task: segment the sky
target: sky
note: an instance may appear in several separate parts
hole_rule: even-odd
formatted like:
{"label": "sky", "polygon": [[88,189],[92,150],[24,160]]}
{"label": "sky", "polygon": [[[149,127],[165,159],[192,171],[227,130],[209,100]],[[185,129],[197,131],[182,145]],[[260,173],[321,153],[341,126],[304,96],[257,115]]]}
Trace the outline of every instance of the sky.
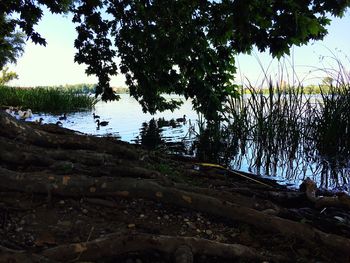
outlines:
{"label": "sky", "polygon": [[[268,52],[260,53],[255,49],[251,55],[239,55],[236,59],[236,65],[238,69],[236,77],[236,83],[247,83],[247,80],[254,85],[259,85],[263,83],[265,74],[270,78],[277,80],[282,77],[290,82],[302,81],[306,84],[316,84],[321,83],[322,78],[326,76],[324,72],[315,69],[322,69],[330,67],[334,67],[334,63],[331,62],[335,56],[339,58],[345,66],[349,66],[350,63],[346,56],[350,54],[350,34],[348,33],[350,28],[350,11],[341,19],[337,18],[333,18],[331,24],[328,28],[328,34],[323,41],[311,42],[306,46],[292,48],[290,57],[286,57],[279,62],[271,57]],[[47,46],[45,47],[33,44],[30,40],[27,42],[23,56],[18,59],[16,65],[10,65],[10,69],[14,71],[19,75],[18,79],[8,83],[14,86],[54,86],[70,84],[89,83],[97,83],[97,78],[93,76],[87,76],[85,73],[86,66],[74,63],[74,40],[77,35],[75,28],[70,16],[63,17],[59,15],[53,15],[46,11],[44,16],[35,29],[47,40]],[[120,75],[111,79],[111,85],[115,87],[124,86],[125,77]],[[321,56],[327,57],[320,61]],[[284,67],[283,74],[281,72]]]}

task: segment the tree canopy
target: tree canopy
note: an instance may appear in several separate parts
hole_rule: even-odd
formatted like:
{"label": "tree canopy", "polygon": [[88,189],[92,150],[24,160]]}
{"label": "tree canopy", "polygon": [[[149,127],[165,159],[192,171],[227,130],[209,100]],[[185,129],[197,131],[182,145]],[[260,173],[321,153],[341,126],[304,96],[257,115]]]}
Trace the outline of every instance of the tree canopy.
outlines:
{"label": "tree canopy", "polygon": [[[72,13],[78,36],[74,43],[77,50],[74,61],[88,65],[86,72],[97,76],[99,80],[97,91],[105,100],[117,98],[109,85],[110,76],[122,73],[126,75],[126,83],[130,89],[130,94],[140,102],[144,110],[154,114],[157,110],[173,109],[178,105],[178,101],[166,101],[162,94],[176,93],[192,99],[195,108],[205,115],[208,120],[217,118],[217,111],[221,110],[226,97],[235,93],[235,87],[232,82],[236,70],[234,56],[240,52],[249,53],[255,45],[261,51],[268,50],[276,58],[288,53],[291,46],[305,44],[311,40],[321,40],[327,33],[326,27],[330,22],[329,16],[342,16],[350,4],[349,0],[308,0],[304,1],[286,0],[223,0],[219,1],[199,0],[68,0],[62,1],[50,0],[9,0],[0,2],[1,15],[10,19],[0,21],[0,29],[5,25],[11,25],[10,30],[14,31],[17,25],[33,42],[45,45],[45,40],[34,28],[43,14],[43,7],[47,7],[52,13]],[[116,57],[120,57],[120,64],[116,63]]]}
{"label": "tree canopy", "polygon": [[25,44],[24,38],[24,34],[15,30],[16,24],[9,20],[5,15],[0,13],[0,70],[3,69],[6,64],[16,62],[17,58],[23,53],[24,44]]}

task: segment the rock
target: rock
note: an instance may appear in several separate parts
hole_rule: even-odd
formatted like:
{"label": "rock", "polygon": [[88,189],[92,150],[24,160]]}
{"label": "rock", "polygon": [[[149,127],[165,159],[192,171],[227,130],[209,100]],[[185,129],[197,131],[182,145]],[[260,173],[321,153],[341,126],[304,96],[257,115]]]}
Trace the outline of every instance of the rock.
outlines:
{"label": "rock", "polygon": [[76,225],[80,225],[84,223],[85,222],[81,220],[77,220],[75,223]]}
{"label": "rock", "polygon": [[162,217],[166,220],[169,220],[170,219],[169,215],[165,215]]}
{"label": "rock", "polygon": [[22,220],[20,222],[21,225],[26,224],[33,224],[35,219],[36,219],[36,218],[35,214],[29,214],[27,215],[22,217]]}
{"label": "rock", "polygon": [[213,231],[208,229],[209,230],[205,230],[205,233],[208,235],[212,235],[213,233]]}
{"label": "rock", "polygon": [[66,226],[67,227],[71,226],[72,222],[71,224],[71,221],[66,221],[68,220],[64,221],[58,221],[57,224],[61,226]]}
{"label": "rock", "polygon": [[136,225],[132,223],[130,224],[128,224],[128,228],[135,228]]}
{"label": "rock", "polygon": [[139,214],[141,215],[138,217],[143,218],[146,216],[144,214]]}
{"label": "rock", "polygon": [[191,222],[186,222],[187,226],[192,229],[196,229],[197,228],[196,225]]}
{"label": "rock", "polygon": [[88,210],[86,209],[84,209],[82,210],[83,214],[87,214],[88,212]]}

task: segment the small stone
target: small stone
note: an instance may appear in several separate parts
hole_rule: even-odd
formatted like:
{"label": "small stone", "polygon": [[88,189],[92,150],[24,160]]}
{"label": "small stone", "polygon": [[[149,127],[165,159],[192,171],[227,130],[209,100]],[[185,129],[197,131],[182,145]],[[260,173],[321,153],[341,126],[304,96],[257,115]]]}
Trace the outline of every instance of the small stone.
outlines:
{"label": "small stone", "polygon": [[158,220],[160,220],[162,218],[158,216],[157,219]]}
{"label": "small stone", "polygon": [[201,230],[197,228],[196,231],[197,233],[201,233],[202,231]]}
{"label": "small stone", "polygon": [[82,241],[81,240],[79,237],[74,237],[73,240],[73,242],[77,243]]}
{"label": "small stone", "polygon": [[88,212],[88,210],[86,209],[84,209],[82,210],[83,214],[87,214]]}
{"label": "small stone", "polygon": [[207,221],[206,224],[210,225],[212,223],[209,221]]}
{"label": "small stone", "polygon": [[64,205],[65,203],[65,201],[64,200],[60,200],[59,203],[60,205]]}
{"label": "small stone", "polygon": [[24,223],[31,224],[35,224],[35,220],[36,218],[35,214],[29,214],[27,215],[22,217],[22,220],[20,224],[22,224],[23,219],[24,221]]}
{"label": "small stone", "polygon": [[205,233],[208,235],[212,235],[213,233],[213,231],[212,231],[208,229],[207,231],[206,229]]}
{"label": "small stone", "polygon": [[75,223],[76,225],[80,225],[84,223],[85,222],[81,220],[77,220]]}
{"label": "small stone", "polygon": [[20,222],[20,225],[24,225],[26,222],[26,221],[22,219]]}
{"label": "small stone", "polygon": [[128,224],[128,228],[135,228],[136,225],[134,224]]}
{"label": "small stone", "polygon": [[68,227],[71,226],[71,221],[59,221],[57,224],[59,225]]}
{"label": "small stone", "polygon": [[229,235],[233,238],[237,237],[238,233],[232,233]]}
{"label": "small stone", "polygon": [[169,215],[164,215],[164,219],[167,220],[171,219],[170,218]]}
{"label": "small stone", "polygon": [[138,217],[143,218],[146,216],[144,214],[139,214],[141,215]]}
{"label": "small stone", "polygon": [[128,211],[126,210],[123,211],[124,214],[128,214]]}
{"label": "small stone", "polygon": [[190,220],[188,218],[184,218],[184,221],[187,222]]}
{"label": "small stone", "polygon": [[186,223],[188,226],[188,227],[192,229],[196,229],[196,228],[195,224],[194,224],[190,222],[186,222]]}

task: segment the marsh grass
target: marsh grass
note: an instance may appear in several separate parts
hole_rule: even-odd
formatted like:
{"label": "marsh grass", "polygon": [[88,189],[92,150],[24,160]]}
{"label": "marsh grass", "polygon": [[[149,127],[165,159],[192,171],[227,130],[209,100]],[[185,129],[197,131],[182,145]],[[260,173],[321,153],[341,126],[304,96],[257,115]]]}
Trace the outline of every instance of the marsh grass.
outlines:
{"label": "marsh grass", "polygon": [[0,89],[0,105],[5,106],[9,106],[20,107],[25,109],[29,108],[33,111],[40,112],[54,113],[78,111],[85,110],[89,110],[93,108],[97,101],[94,97],[88,95],[80,92],[80,90],[75,89],[53,88],[48,87],[26,88],[19,88],[3,86]]}
{"label": "marsh grass", "polygon": [[[318,86],[309,86],[305,88],[301,83],[290,85],[280,79],[275,82],[266,78],[265,83],[265,88],[256,88],[249,83],[240,87],[240,96],[229,98],[222,116],[222,120],[220,124],[219,139],[222,152],[213,154],[224,165],[228,155],[231,159],[231,168],[238,169],[244,165],[250,171],[257,174],[283,177],[289,181],[300,182],[308,176],[319,183],[321,187],[338,187],[348,183],[350,178],[350,93],[350,75],[345,66],[336,60],[337,70],[327,68],[319,69],[329,76],[329,83],[325,82]],[[209,131],[200,130],[204,138]]]}

